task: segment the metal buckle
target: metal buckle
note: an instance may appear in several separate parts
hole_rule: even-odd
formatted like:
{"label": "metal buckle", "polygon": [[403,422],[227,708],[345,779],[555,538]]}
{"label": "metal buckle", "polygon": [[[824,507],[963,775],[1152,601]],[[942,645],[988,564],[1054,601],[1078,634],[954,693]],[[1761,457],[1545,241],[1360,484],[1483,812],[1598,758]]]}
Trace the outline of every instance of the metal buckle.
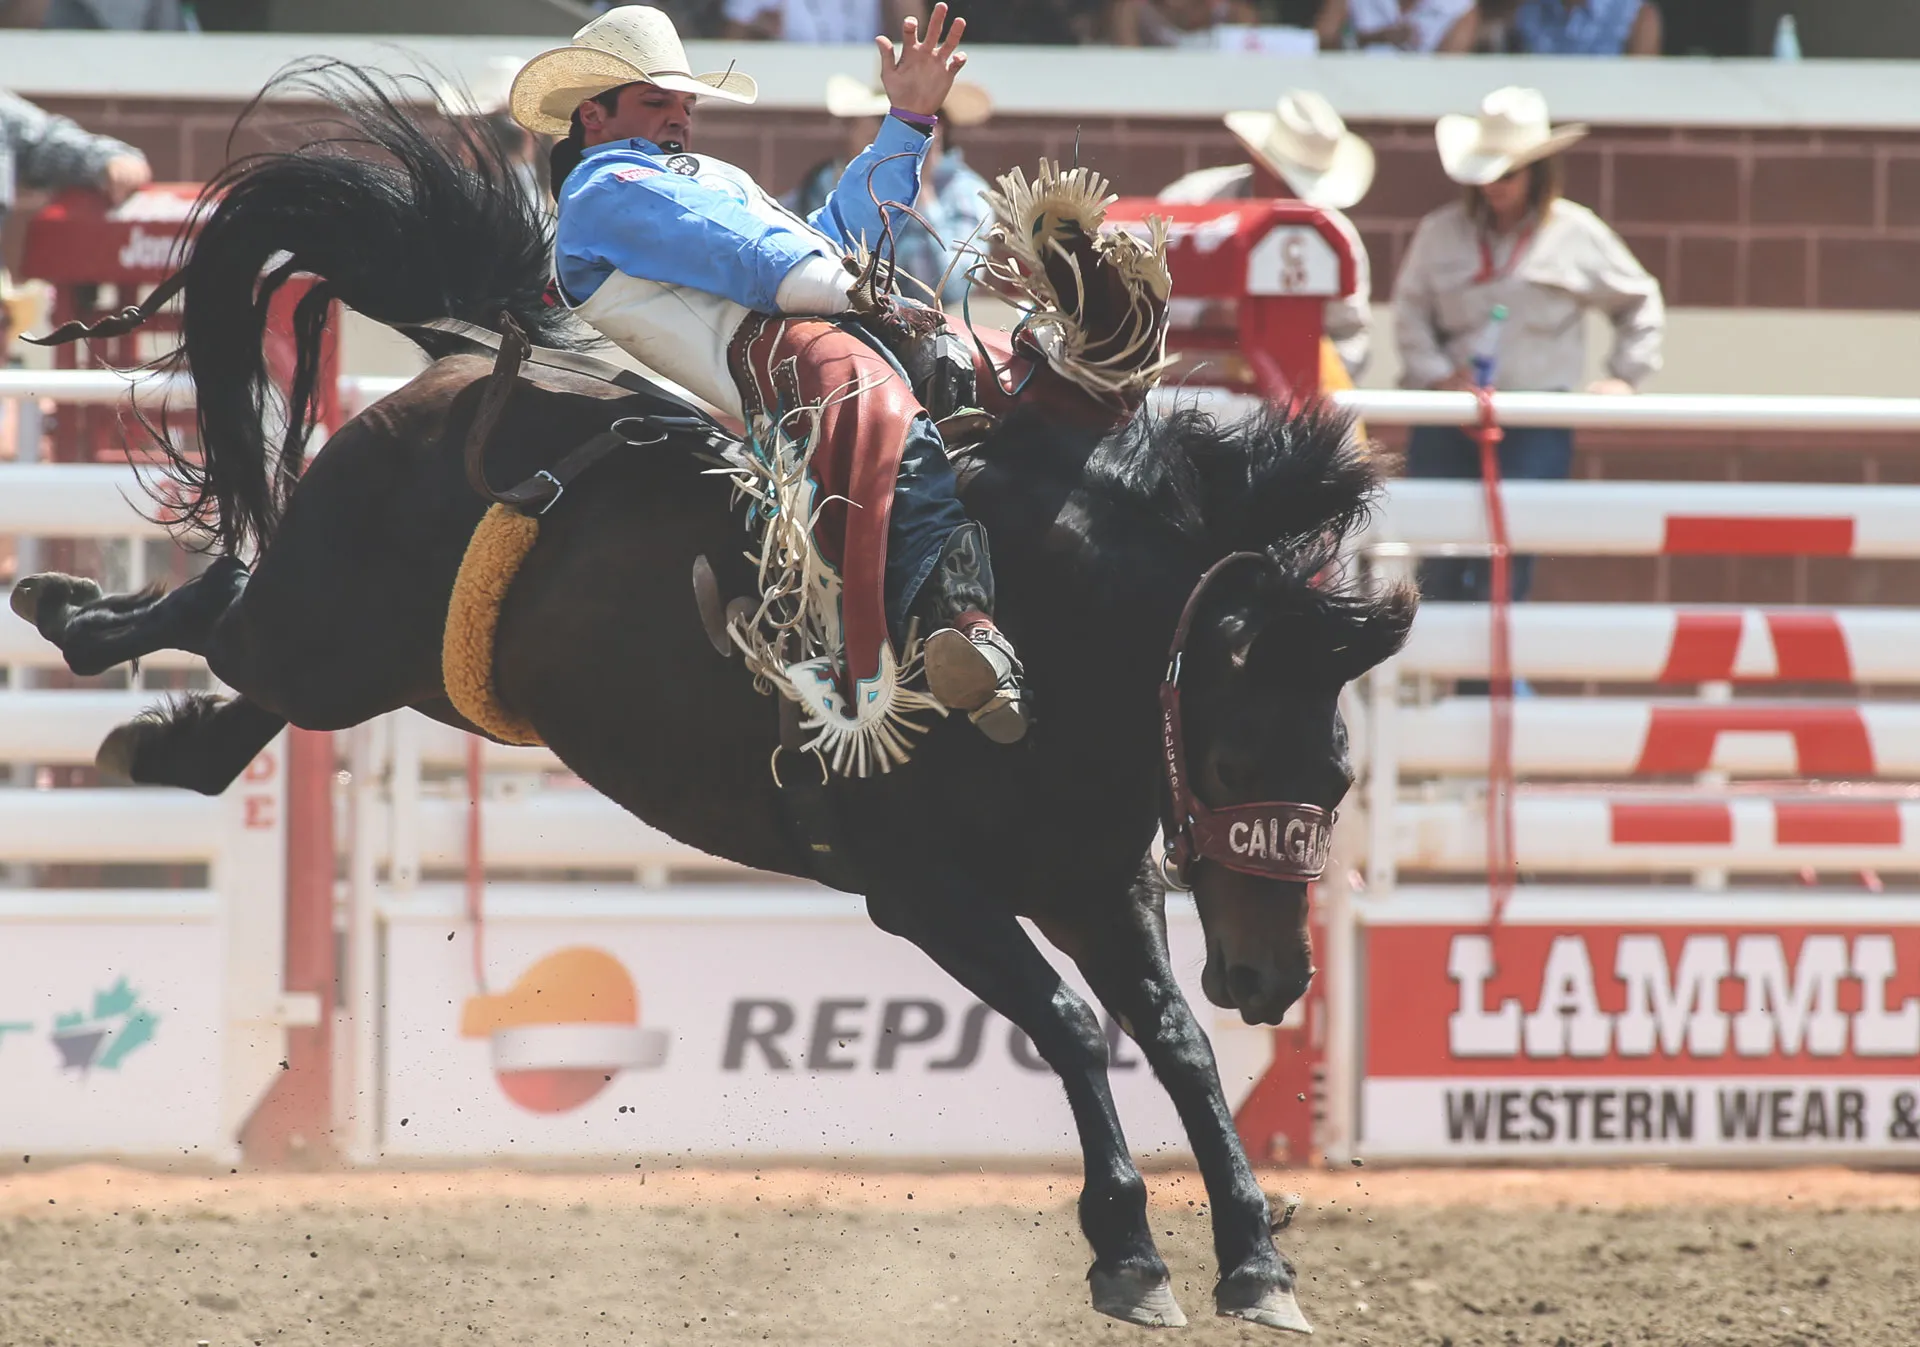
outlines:
{"label": "metal buckle", "polygon": [[554,495],[536,512],[536,517],[543,516],[558,502],[565,493],[566,487],[553,473],[545,469],[541,469],[534,474],[534,480],[544,479],[554,487]]}
{"label": "metal buckle", "polygon": [[1171,857],[1164,848],[1158,861],[1165,885],[1170,889],[1178,892],[1187,893],[1192,891],[1191,885],[1182,881],[1176,874],[1171,866]]}
{"label": "metal buckle", "polygon": [[638,427],[638,433],[645,434],[648,428],[647,418],[635,416],[621,418],[612,423],[610,429],[615,433],[620,435],[628,447],[646,447],[663,443],[669,438],[665,430],[654,434],[651,438],[639,439],[633,438],[634,432],[624,428],[630,426]]}
{"label": "metal buckle", "polygon": [[784,791],[786,787],[779,770],[780,755],[785,752],[793,752],[804,757],[812,757],[820,771],[818,787],[824,788],[830,780],[830,774],[824,757],[818,749],[791,750],[782,745],[776,745],[770,757],[769,765],[772,778],[777,788]]}

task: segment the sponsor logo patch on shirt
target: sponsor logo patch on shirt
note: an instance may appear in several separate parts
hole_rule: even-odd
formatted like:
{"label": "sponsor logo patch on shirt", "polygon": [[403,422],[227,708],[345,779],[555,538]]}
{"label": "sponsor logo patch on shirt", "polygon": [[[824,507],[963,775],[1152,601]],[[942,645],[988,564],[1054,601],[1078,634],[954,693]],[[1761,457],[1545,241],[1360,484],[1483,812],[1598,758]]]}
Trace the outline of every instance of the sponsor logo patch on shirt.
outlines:
{"label": "sponsor logo patch on shirt", "polygon": [[667,161],[668,167],[677,174],[691,177],[696,175],[698,171],[698,162],[692,155],[681,153],[672,155]]}
{"label": "sponsor logo patch on shirt", "polygon": [[635,181],[659,175],[660,171],[650,167],[638,165],[618,167],[613,172],[613,176],[622,181]]}

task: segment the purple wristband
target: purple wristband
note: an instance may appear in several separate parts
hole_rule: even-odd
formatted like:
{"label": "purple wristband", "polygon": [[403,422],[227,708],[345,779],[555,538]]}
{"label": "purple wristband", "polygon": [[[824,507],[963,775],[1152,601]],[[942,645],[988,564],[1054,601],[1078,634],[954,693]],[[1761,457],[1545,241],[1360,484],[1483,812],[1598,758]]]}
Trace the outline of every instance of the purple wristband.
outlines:
{"label": "purple wristband", "polygon": [[921,114],[905,110],[894,105],[890,110],[890,116],[912,125],[929,129],[937,125],[938,119],[937,114]]}

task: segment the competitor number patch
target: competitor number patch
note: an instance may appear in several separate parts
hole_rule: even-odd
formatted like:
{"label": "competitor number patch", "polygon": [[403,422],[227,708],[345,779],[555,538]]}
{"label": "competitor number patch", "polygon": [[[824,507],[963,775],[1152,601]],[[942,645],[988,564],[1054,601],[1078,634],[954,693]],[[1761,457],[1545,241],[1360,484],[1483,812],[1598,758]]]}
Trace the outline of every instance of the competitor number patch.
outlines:
{"label": "competitor number patch", "polygon": [[668,157],[667,166],[674,172],[681,175],[691,177],[696,175],[698,171],[698,162],[691,154],[679,153]]}

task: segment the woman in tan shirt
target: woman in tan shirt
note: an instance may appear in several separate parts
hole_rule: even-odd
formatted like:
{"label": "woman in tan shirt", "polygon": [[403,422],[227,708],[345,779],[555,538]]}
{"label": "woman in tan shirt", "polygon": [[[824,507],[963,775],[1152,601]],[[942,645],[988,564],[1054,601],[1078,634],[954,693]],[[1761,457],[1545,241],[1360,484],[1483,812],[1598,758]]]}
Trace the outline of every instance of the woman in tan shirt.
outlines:
{"label": "woman in tan shirt", "polygon": [[[1505,88],[1488,95],[1477,116],[1442,116],[1435,129],[1443,169],[1464,188],[1463,198],[1425,216],[1414,235],[1395,282],[1393,300],[1404,387],[1463,390],[1475,386],[1475,358],[1491,356],[1490,385],[1505,391],[1567,391],[1583,386],[1586,364],[1585,315],[1589,309],[1605,313],[1615,329],[1607,376],[1585,386],[1589,392],[1629,394],[1660,367],[1664,314],[1660,288],[1619,237],[1588,208],[1561,199],[1559,153],[1586,134],[1585,126],[1552,127],[1543,98],[1535,89]],[[1570,470],[1573,435],[1566,427],[1511,427],[1499,448],[1504,477],[1563,478]],[[1457,427],[1416,427],[1409,442],[1406,472],[1415,477],[1479,477],[1478,445]],[[1477,600],[1486,598],[1486,562],[1437,558],[1422,566],[1422,592],[1433,600]],[[1524,598],[1530,582],[1530,558],[1515,558],[1513,595]]]}

